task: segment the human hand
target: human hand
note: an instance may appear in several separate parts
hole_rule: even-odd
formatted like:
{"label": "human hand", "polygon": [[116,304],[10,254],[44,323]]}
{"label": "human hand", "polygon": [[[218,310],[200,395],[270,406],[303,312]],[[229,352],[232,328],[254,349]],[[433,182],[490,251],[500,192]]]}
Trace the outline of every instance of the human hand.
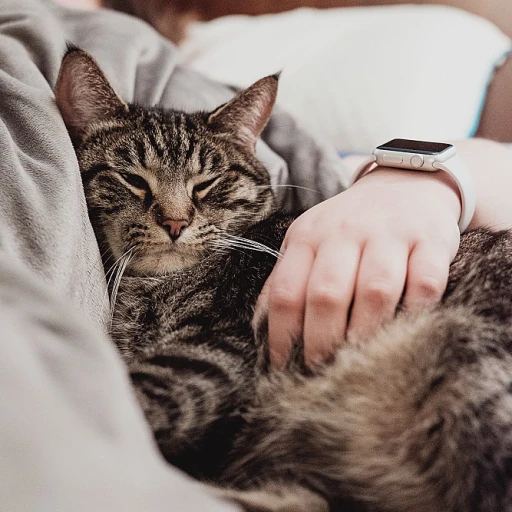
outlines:
{"label": "human hand", "polygon": [[456,187],[444,173],[429,174],[380,168],[368,174],[346,191],[312,208],[296,219],[289,229],[282,246],[283,258],[276,265],[267,281],[258,301],[255,318],[267,311],[271,362],[279,367],[284,365],[289,355],[293,339],[303,334],[306,363],[310,364],[326,359],[343,339],[366,339],[383,323],[391,319],[402,296],[405,309],[416,309],[435,304],[444,295],[450,263],[457,251],[460,237],[458,226],[460,203]]}

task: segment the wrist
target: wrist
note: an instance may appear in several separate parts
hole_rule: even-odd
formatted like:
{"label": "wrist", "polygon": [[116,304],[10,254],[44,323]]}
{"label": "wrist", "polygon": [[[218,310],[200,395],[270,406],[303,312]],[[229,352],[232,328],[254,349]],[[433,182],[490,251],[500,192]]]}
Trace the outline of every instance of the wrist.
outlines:
{"label": "wrist", "polygon": [[404,187],[410,195],[419,194],[423,196],[427,194],[432,194],[432,201],[439,204],[444,204],[453,214],[458,223],[461,215],[461,198],[459,189],[454,179],[447,173],[443,171],[431,172],[413,172],[406,170],[381,166],[377,166],[370,172],[360,178],[353,186],[364,185],[364,183],[382,184],[383,187],[396,186]]}

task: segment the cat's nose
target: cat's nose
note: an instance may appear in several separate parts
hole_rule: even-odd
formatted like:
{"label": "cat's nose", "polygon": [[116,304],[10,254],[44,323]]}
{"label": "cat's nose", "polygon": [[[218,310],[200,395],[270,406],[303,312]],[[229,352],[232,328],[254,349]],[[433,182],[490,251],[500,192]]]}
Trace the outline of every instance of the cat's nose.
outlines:
{"label": "cat's nose", "polygon": [[168,232],[171,239],[175,241],[180,237],[185,228],[189,225],[187,220],[183,219],[164,219],[161,224]]}

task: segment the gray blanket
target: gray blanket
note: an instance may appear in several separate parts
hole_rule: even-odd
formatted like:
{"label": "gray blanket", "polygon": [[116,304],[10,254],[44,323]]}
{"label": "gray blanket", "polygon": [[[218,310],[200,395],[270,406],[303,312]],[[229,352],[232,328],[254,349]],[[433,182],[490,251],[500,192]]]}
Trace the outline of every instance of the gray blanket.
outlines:
{"label": "gray blanket", "polygon": [[[200,511],[229,510],[198,490],[160,459],[143,418],[135,402],[121,360],[103,333],[108,309],[103,268],[87,214],[76,157],[51,93],[67,40],[88,51],[96,58],[122,97],[145,105],[160,105],[188,110],[213,108],[231,96],[233,91],[179,66],[175,48],[142,22],[110,11],[80,12],[63,9],[46,0],[1,0],[0,11],[0,390],[0,510],[10,511]],[[276,111],[258,146],[258,154],[269,170],[274,184],[291,184],[315,190],[290,194],[282,186],[275,189],[284,206],[307,207],[340,191],[340,162],[333,150],[314,140],[285,113]]]}

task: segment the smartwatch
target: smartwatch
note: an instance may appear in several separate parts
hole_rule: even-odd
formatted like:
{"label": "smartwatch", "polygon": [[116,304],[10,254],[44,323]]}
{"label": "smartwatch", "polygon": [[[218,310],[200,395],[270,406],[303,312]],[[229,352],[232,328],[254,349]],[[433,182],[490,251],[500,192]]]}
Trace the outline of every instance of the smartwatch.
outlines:
{"label": "smartwatch", "polygon": [[360,178],[372,170],[374,166],[384,166],[406,170],[426,172],[434,172],[443,171],[449,174],[454,180],[460,192],[461,204],[461,214],[458,225],[461,234],[467,229],[473,217],[476,205],[476,195],[474,182],[469,171],[457,154],[454,146],[447,143],[432,142],[403,139],[394,139],[377,147],[370,158],[358,167],[352,176],[349,185],[350,187]]}

